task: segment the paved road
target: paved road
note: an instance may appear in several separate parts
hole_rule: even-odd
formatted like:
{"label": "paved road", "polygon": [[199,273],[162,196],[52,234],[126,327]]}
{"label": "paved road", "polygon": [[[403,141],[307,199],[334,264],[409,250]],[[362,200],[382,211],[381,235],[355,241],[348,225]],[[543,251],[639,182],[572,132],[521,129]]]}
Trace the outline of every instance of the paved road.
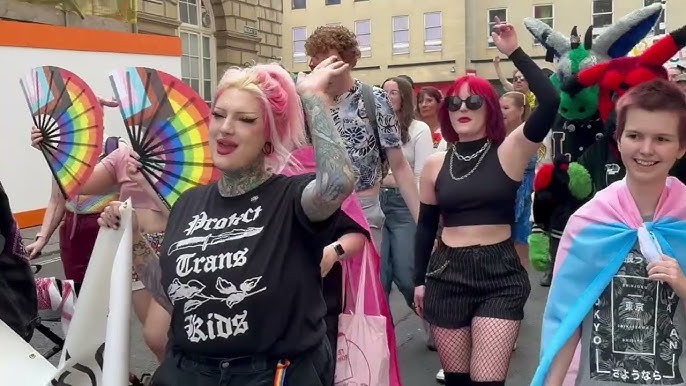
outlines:
{"label": "paved road", "polygon": [[[391,309],[394,316],[401,371],[404,385],[413,386],[433,385],[434,376],[440,366],[437,354],[427,350],[421,321],[408,309],[399,293],[396,291],[391,294]],[[518,348],[515,352],[511,364],[507,384],[514,386],[524,386],[528,385],[537,364],[541,318],[548,290],[537,285],[539,274],[533,272],[530,276],[532,281],[532,290],[526,309],[526,318],[523,322],[518,343]],[[131,325],[131,369],[138,374],[154,371],[157,364],[154,358],[145,345],[140,324],[132,314]],[[61,262],[59,260],[56,236],[44,249],[44,255],[35,261],[45,265],[39,275],[63,277]],[[52,347],[51,343],[38,332],[31,343],[43,353]],[[22,231],[27,243],[31,241],[37,232],[36,228]],[[55,332],[60,331],[60,325],[56,323],[47,323]],[[52,362],[57,364],[59,355],[52,358]]]}

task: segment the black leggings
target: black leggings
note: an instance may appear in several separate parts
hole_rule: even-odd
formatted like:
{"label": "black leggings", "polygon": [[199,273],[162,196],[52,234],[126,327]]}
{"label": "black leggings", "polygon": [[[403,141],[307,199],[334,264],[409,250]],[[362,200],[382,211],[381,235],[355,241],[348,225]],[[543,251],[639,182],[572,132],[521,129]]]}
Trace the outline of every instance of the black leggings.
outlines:
{"label": "black leggings", "polygon": [[[169,353],[168,356],[154,374],[150,386],[270,386],[274,385],[278,361],[257,357],[232,360],[223,360],[216,358],[190,358],[185,353]],[[334,364],[327,338],[324,338],[318,345],[294,358],[290,358],[290,365],[286,370],[285,385],[312,386],[330,386],[333,382]]]}

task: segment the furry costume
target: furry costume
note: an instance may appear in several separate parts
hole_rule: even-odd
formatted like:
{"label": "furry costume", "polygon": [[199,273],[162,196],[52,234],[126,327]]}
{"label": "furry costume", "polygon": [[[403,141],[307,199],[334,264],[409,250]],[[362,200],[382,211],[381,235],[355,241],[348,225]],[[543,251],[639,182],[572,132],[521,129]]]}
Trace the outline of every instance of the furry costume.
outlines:
{"label": "furry costume", "polygon": [[[566,192],[557,192],[555,203],[564,207],[578,207],[599,191],[624,177],[625,171],[619,152],[615,136],[616,123],[615,102],[630,88],[657,78],[668,79],[664,65],[686,45],[686,25],[659,40],[639,56],[618,58],[589,68],[568,79],[562,89],[572,95],[586,87],[599,85],[599,112],[605,124],[605,134],[579,158],[578,165],[586,170],[591,179],[587,196],[575,196]],[[536,205],[546,208],[551,205],[551,197],[534,198],[534,221],[546,225],[549,210],[537,210]],[[543,267],[546,260],[540,247],[542,240],[529,240],[534,245],[531,249],[531,260],[536,262],[535,267]],[[682,181],[686,180],[686,162],[679,160],[670,173]]]}
{"label": "furry costume", "polygon": [[[557,71],[551,79],[558,87],[575,78],[578,74],[613,59],[623,57],[649,33],[659,19],[663,6],[657,3],[633,11],[608,28],[593,41],[592,26],[586,30],[583,45],[575,27],[570,37],[551,29],[548,25],[537,19],[528,18],[523,22],[531,34],[548,50],[547,59],[558,57]],[[558,119],[551,131],[551,158],[561,162],[563,156],[567,163],[575,161],[598,140],[606,135],[598,106],[601,85],[590,84],[571,93],[562,88],[560,95],[561,100]],[[542,270],[551,270],[550,264],[542,264],[556,254],[557,244],[569,217],[580,205],[584,196],[573,199],[564,199],[567,195],[551,201],[551,195],[549,189],[539,189],[534,196],[534,227],[529,239],[530,249],[530,258],[535,268]],[[549,285],[550,271],[541,284]],[[547,210],[537,210],[537,206],[545,206]]]}
{"label": "furry costume", "polygon": [[[600,89],[599,107],[601,115],[606,123],[606,134],[603,139],[593,146],[578,161],[590,172],[595,191],[602,190],[614,181],[623,178],[625,171],[618,153],[615,135],[616,124],[614,114],[615,101],[624,94],[630,88],[657,78],[667,79],[667,73],[664,66],[686,45],[686,25],[674,31],[660,39],[638,56],[618,58],[606,63],[600,64],[582,71],[575,77],[570,78],[563,88],[568,92],[572,94],[581,89],[590,85],[599,85]],[[683,182],[686,178],[684,171],[684,161],[678,161],[671,173]]]}
{"label": "furry costume", "polygon": [[[593,41],[593,27],[587,29],[582,43],[575,26],[569,37],[551,29],[546,23],[534,18],[524,18],[524,24],[529,31],[547,50],[546,60],[552,61],[554,56],[558,58],[556,73],[550,79],[558,88],[581,71],[612,59],[624,56],[648,34],[659,18],[663,8],[661,4],[657,3],[633,11],[609,27]],[[552,130],[552,160],[561,154],[565,154],[570,162],[575,161],[589,146],[593,144],[603,129],[603,122],[599,119],[597,106],[599,91],[597,86],[589,86],[573,94],[561,91],[560,96],[561,100],[558,119]]]}

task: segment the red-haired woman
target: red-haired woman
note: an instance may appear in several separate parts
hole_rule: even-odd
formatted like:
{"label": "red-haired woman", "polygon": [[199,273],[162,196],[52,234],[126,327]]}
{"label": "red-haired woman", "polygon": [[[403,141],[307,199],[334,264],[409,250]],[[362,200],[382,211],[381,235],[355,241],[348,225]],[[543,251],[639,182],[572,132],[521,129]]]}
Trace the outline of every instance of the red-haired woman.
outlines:
{"label": "red-haired woman", "polygon": [[[537,66],[519,46],[513,25],[500,23],[498,19],[492,37],[499,50],[508,56],[528,80],[540,104],[526,122],[507,136],[497,93],[487,80],[472,76],[460,77],[449,90],[439,113],[442,133],[449,144],[449,151],[434,153],[426,162],[420,181],[421,205],[416,240],[415,261],[415,303],[417,310],[430,324],[448,386],[471,385],[504,385],[512,352],[530,288],[527,272],[521,264],[511,237],[517,191],[529,161],[536,153],[554,120],[559,103],[557,91]],[[440,218],[444,221],[439,246],[431,254]]]}

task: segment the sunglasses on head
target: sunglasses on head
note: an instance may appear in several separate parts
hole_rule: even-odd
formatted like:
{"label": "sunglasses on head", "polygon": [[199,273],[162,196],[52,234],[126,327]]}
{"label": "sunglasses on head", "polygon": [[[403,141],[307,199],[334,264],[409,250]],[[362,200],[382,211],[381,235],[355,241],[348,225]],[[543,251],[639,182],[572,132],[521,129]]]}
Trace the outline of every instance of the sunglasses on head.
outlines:
{"label": "sunglasses on head", "polygon": [[451,96],[446,98],[446,104],[449,111],[452,112],[458,111],[461,107],[463,103],[466,105],[467,109],[475,111],[479,109],[483,104],[483,98],[479,95],[471,95],[465,99],[462,99],[456,96]]}

